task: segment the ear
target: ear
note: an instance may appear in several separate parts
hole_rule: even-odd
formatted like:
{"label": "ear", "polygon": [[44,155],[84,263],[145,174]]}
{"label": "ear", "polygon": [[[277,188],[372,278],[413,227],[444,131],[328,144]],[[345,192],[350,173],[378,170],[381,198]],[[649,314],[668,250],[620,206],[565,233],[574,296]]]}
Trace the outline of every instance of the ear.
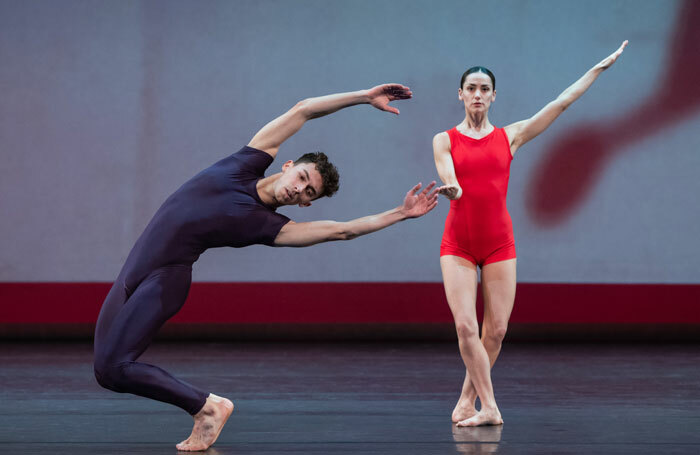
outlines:
{"label": "ear", "polygon": [[461,88],[459,88],[458,91],[458,98],[461,102],[462,100],[462,96],[463,92]]}
{"label": "ear", "polygon": [[496,97],[496,90],[494,90],[493,93],[492,98],[492,102],[495,101]]}
{"label": "ear", "polygon": [[311,202],[302,202],[304,203],[299,203],[299,207],[308,207],[312,205]]}
{"label": "ear", "polygon": [[290,160],[287,160],[282,166],[282,170],[283,172],[290,168],[294,166],[294,161]]}

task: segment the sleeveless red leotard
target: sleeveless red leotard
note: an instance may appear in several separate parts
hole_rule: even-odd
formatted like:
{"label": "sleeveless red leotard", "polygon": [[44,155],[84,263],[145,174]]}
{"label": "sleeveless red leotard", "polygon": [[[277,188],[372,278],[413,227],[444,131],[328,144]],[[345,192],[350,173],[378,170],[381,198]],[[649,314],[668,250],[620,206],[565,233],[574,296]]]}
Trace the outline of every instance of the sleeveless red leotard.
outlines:
{"label": "sleeveless red leotard", "polygon": [[451,201],[450,211],[446,219],[440,254],[458,256],[480,266],[516,257],[511,219],[506,207],[506,196],[512,157],[507,136],[503,128],[496,128],[488,135],[480,139],[475,139],[462,134],[455,128],[447,131],[451,145],[451,153],[457,179],[463,191],[461,199]]}

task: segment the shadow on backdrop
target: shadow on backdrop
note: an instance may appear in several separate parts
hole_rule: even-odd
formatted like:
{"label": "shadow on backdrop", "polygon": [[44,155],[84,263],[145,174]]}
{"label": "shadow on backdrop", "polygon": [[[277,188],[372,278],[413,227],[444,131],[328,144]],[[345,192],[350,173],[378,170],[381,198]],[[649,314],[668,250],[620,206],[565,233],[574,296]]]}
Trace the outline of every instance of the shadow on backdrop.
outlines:
{"label": "shadow on backdrop", "polygon": [[700,107],[700,53],[697,46],[700,41],[700,1],[686,0],[679,9],[678,18],[667,61],[662,67],[662,78],[657,86],[666,94],[659,96],[657,91],[651,91],[649,100],[608,124],[588,123],[568,131],[547,151],[538,166],[527,190],[527,208],[532,219],[539,225],[552,227],[568,219],[585,200],[600,177],[606,165],[626,146],[644,137],[653,135],[670,126]]}

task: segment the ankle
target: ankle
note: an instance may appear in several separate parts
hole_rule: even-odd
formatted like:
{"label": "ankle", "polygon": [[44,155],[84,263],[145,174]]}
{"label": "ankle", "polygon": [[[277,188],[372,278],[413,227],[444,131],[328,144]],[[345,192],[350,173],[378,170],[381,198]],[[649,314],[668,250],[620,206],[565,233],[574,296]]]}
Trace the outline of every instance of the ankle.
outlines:
{"label": "ankle", "polygon": [[472,409],[470,408],[475,408],[475,405],[473,401],[468,398],[461,397],[459,401],[458,400],[457,406],[461,408],[467,408]]}
{"label": "ankle", "polygon": [[483,405],[480,410],[480,412],[485,413],[494,414],[498,414],[500,413],[498,408],[496,404],[494,403],[495,404],[487,405]]}
{"label": "ankle", "polygon": [[216,412],[216,407],[214,403],[213,403],[208,400],[199,412],[193,416],[195,419],[199,419],[208,417],[214,415]]}

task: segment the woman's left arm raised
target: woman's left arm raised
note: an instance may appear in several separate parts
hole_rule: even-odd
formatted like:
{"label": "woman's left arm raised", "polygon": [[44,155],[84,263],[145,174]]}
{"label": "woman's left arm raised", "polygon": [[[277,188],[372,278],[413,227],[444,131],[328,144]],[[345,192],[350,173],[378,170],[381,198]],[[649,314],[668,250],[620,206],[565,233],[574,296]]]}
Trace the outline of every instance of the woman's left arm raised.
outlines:
{"label": "woman's left arm raised", "polygon": [[556,118],[586,91],[603,71],[612,66],[628,44],[626,39],[616,51],[586,72],[582,77],[566,89],[553,101],[549,103],[532,117],[512,124],[505,127],[505,130],[510,142],[511,152],[513,155],[518,148],[537,136],[550,126]]}

